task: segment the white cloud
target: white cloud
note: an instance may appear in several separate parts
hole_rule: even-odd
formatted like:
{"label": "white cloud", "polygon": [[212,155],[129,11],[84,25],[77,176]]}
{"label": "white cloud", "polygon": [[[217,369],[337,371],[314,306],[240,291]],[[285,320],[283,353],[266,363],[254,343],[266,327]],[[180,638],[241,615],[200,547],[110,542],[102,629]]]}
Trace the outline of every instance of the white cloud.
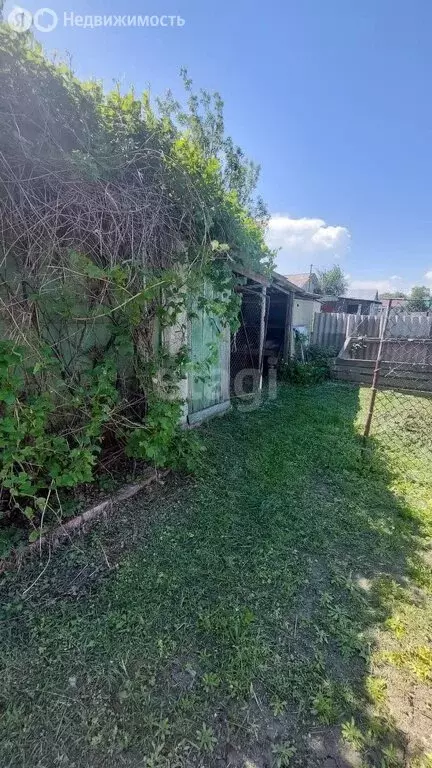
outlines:
{"label": "white cloud", "polygon": [[385,292],[392,292],[399,289],[399,287],[395,286],[393,278],[386,278],[388,279],[372,280],[368,280],[354,279],[350,281],[350,290],[362,290],[376,293],[377,289],[380,293]]}
{"label": "white cloud", "polygon": [[426,272],[425,275],[424,275],[427,280],[432,281],[432,270],[430,270]]}
{"label": "white cloud", "polygon": [[374,298],[377,290],[380,294],[390,292],[401,291],[405,293],[409,293],[410,289],[407,285],[401,284],[401,277],[394,275],[388,278],[374,279],[350,279],[349,282],[348,295],[354,296],[360,298]]}
{"label": "white cloud", "polygon": [[267,234],[267,241],[270,247],[281,249],[278,259],[280,268],[283,266],[292,271],[298,267],[299,261],[306,268],[304,257],[307,256],[317,264],[344,256],[349,249],[350,241],[350,232],[346,227],[329,225],[322,219],[316,218],[295,218],[282,214],[273,214],[270,219]]}

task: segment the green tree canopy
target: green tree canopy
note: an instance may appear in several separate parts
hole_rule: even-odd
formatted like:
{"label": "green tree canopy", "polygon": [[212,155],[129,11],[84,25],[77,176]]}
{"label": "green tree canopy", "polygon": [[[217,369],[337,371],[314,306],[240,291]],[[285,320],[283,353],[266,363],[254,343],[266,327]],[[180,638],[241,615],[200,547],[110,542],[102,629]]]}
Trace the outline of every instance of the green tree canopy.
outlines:
{"label": "green tree canopy", "polygon": [[426,311],[430,308],[432,301],[431,292],[429,288],[425,286],[414,286],[411,291],[408,297],[407,306],[408,311],[415,312],[422,312]]}
{"label": "green tree canopy", "polygon": [[348,279],[339,265],[334,265],[330,269],[324,270],[318,272],[318,277],[320,285],[320,292],[322,295],[341,296],[346,292],[348,285]]}

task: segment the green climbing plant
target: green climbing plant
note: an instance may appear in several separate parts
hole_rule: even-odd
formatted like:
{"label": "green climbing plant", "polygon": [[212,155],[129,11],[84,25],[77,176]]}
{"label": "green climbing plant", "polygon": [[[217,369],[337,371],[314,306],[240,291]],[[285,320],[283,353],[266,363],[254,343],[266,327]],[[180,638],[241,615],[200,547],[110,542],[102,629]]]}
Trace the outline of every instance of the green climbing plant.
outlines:
{"label": "green climbing plant", "polygon": [[23,386],[43,372],[56,370],[57,366],[48,353],[42,361],[29,365],[26,361],[25,350],[4,340],[0,345],[0,399],[2,414],[0,422],[0,480],[3,491],[9,495],[11,508],[21,513],[31,523],[39,521],[41,511],[48,508],[48,491],[71,487],[84,482],[91,482],[105,424],[110,418],[118,397],[114,383],[115,371],[108,361],[95,366],[88,374],[86,387],[76,388],[74,395],[70,398],[70,405],[81,417],[72,429],[56,430],[56,413],[61,410],[63,396],[61,391],[27,394]]}
{"label": "green climbing plant", "polygon": [[180,104],[169,94],[155,102],[148,91],[139,97],[133,88],[125,91],[118,85],[107,94],[99,83],[81,81],[64,61],[48,59],[30,32],[20,36],[0,21],[0,109],[4,117],[0,139],[0,209],[5,257],[0,262],[0,482],[0,528],[13,519],[25,524],[33,537],[62,514],[61,491],[93,481],[105,443],[116,440],[119,451],[155,466],[192,470],[202,455],[196,435],[180,429],[183,405],[179,385],[188,374],[205,380],[218,353],[217,344],[209,345],[207,359],[198,364],[190,361],[186,337],[175,353],[165,339],[173,327],[184,329],[200,313],[212,317],[220,330],[238,324],[239,304],[234,267],[241,265],[265,272],[272,269],[274,255],[265,244],[267,213],[256,192],[259,170],[225,132],[221,96],[203,91],[196,93],[187,72],[182,72],[186,103]]}

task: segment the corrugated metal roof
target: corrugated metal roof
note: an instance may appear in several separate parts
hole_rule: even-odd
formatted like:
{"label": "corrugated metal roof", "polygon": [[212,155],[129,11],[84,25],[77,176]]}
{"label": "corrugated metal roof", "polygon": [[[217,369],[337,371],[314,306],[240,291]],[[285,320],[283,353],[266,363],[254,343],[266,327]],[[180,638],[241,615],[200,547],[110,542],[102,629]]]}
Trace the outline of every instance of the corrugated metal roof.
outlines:
{"label": "corrugated metal roof", "polygon": [[310,273],[298,273],[294,274],[290,274],[284,275],[285,278],[297,286],[301,288],[305,288],[311,278],[312,277]]}

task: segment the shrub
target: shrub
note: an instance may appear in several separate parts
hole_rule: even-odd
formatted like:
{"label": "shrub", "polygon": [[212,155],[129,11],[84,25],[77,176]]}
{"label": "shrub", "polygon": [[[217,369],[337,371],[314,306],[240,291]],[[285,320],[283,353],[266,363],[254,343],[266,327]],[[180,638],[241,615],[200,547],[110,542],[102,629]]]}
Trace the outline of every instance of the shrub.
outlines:
{"label": "shrub", "polygon": [[169,467],[193,472],[197,467],[203,448],[197,435],[182,430],[179,424],[181,413],[182,403],[178,401],[156,401],[150,406],[143,426],[132,431],[128,437],[126,452],[130,457],[148,460],[157,467]]}
{"label": "shrub", "polygon": [[[59,368],[47,350],[44,359],[35,364],[28,361],[25,350],[8,341],[1,341],[0,346],[0,478],[3,499],[8,498],[7,510],[20,512],[29,522],[36,537],[39,531],[39,519],[49,522],[51,510],[50,492],[93,480],[93,470],[102,439],[104,426],[110,419],[118,397],[114,384],[115,370],[108,362],[97,365],[87,374],[87,386],[75,389],[72,397]],[[59,431],[56,421],[66,398],[76,417],[70,416],[69,424]],[[48,371],[51,377],[51,390],[43,392],[39,390],[37,376]]]}
{"label": "shrub", "polygon": [[334,349],[324,349],[314,346],[310,346],[306,351],[304,361],[293,359],[287,362],[283,362],[279,367],[278,374],[279,379],[284,382],[300,385],[314,385],[331,378],[331,373],[330,361],[335,355]]}

